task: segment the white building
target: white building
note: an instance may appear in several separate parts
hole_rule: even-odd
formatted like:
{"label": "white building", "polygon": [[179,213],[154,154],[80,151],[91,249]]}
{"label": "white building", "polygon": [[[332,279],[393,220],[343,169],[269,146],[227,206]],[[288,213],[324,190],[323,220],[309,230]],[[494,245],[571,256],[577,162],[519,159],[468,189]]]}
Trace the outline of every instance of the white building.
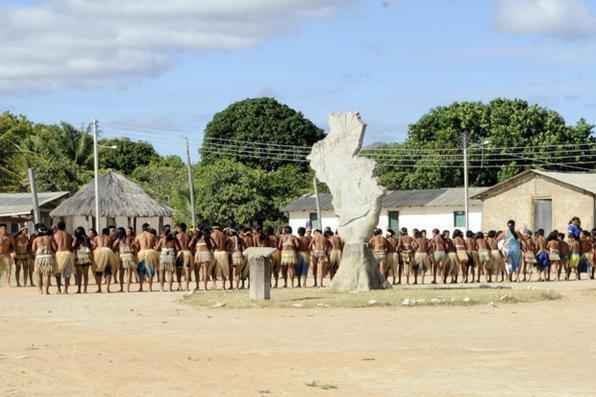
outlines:
{"label": "white building", "polygon": [[[443,188],[439,189],[403,191],[387,191],[382,200],[382,209],[378,226],[384,231],[391,229],[397,232],[400,228],[404,227],[410,230],[414,228],[430,231],[435,229],[452,231],[465,228],[464,195],[464,188]],[[316,202],[314,195],[306,195],[292,202],[282,209],[289,216],[289,223],[295,233],[298,227],[329,228],[336,230],[338,226],[338,218],[334,212],[331,201],[333,197],[328,193],[320,193],[320,201],[322,224],[319,224],[317,217]],[[482,222],[482,202],[478,200],[470,200],[470,230],[475,231],[481,230]],[[469,188],[470,197],[482,193],[487,188]]]}

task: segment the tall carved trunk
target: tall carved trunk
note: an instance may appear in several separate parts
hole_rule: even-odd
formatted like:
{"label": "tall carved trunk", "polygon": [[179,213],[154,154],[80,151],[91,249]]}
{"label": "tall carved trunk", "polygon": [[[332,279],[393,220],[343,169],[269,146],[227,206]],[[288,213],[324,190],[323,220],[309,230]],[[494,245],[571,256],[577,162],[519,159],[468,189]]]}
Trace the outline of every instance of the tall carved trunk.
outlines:
{"label": "tall carved trunk", "polygon": [[344,250],[339,269],[331,284],[331,288],[342,291],[366,291],[376,289],[382,289],[387,287],[384,277],[378,269],[377,262],[370,249],[366,243],[345,244]]}

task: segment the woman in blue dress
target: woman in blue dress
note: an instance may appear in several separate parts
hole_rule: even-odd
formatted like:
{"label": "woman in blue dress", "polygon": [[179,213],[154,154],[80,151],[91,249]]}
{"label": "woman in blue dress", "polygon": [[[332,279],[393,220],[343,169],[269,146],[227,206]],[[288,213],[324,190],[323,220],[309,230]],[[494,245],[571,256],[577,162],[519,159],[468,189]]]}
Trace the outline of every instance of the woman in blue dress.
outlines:
{"label": "woman in blue dress", "polygon": [[509,281],[513,281],[513,274],[516,274],[516,281],[518,283],[521,269],[522,253],[521,249],[520,236],[515,230],[515,221],[511,220],[507,222],[507,229],[501,232],[497,239],[499,241],[503,241],[503,252],[506,262],[506,267],[509,277]]}

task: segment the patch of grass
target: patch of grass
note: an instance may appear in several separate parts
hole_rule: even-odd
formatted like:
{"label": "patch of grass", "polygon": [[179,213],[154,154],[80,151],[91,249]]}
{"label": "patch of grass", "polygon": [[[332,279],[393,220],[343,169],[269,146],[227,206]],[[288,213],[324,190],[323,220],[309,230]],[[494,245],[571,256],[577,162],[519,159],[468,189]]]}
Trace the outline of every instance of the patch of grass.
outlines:
{"label": "patch of grass", "polygon": [[518,287],[511,289],[498,288],[446,286],[442,287],[406,287],[355,293],[351,292],[339,292],[328,289],[272,289],[272,299],[268,301],[249,301],[247,290],[222,291],[224,290],[201,291],[185,296],[181,301],[196,308],[203,309],[235,309],[258,308],[345,308],[390,307],[449,306],[465,306],[485,304],[500,304],[527,303],[560,299],[561,295],[556,291],[531,287],[526,288]]}

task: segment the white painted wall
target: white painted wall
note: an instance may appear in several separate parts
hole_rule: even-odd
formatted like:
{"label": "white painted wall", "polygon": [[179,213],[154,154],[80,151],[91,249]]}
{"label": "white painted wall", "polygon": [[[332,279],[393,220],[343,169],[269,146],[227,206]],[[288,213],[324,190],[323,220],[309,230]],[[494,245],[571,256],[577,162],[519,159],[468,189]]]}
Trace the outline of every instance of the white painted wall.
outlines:
{"label": "white painted wall", "polygon": [[[387,230],[389,221],[388,216],[389,211],[399,211],[399,228],[406,227],[409,231],[414,228],[427,230],[429,233],[435,228],[452,231],[456,229],[454,225],[454,211],[463,211],[463,207],[409,207],[411,208],[393,209],[383,209],[380,216],[378,227],[385,231]],[[289,223],[294,232],[300,227],[305,227],[309,220],[309,216],[310,212],[304,212],[291,212],[289,215]],[[472,206],[470,209],[470,229],[473,231],[480,231],[482,223],[482,206]],[[329,211],[322,211],[323,228],[330,226],[332,230],[336,230],[338,223],[338,218],[333,212]]]}

